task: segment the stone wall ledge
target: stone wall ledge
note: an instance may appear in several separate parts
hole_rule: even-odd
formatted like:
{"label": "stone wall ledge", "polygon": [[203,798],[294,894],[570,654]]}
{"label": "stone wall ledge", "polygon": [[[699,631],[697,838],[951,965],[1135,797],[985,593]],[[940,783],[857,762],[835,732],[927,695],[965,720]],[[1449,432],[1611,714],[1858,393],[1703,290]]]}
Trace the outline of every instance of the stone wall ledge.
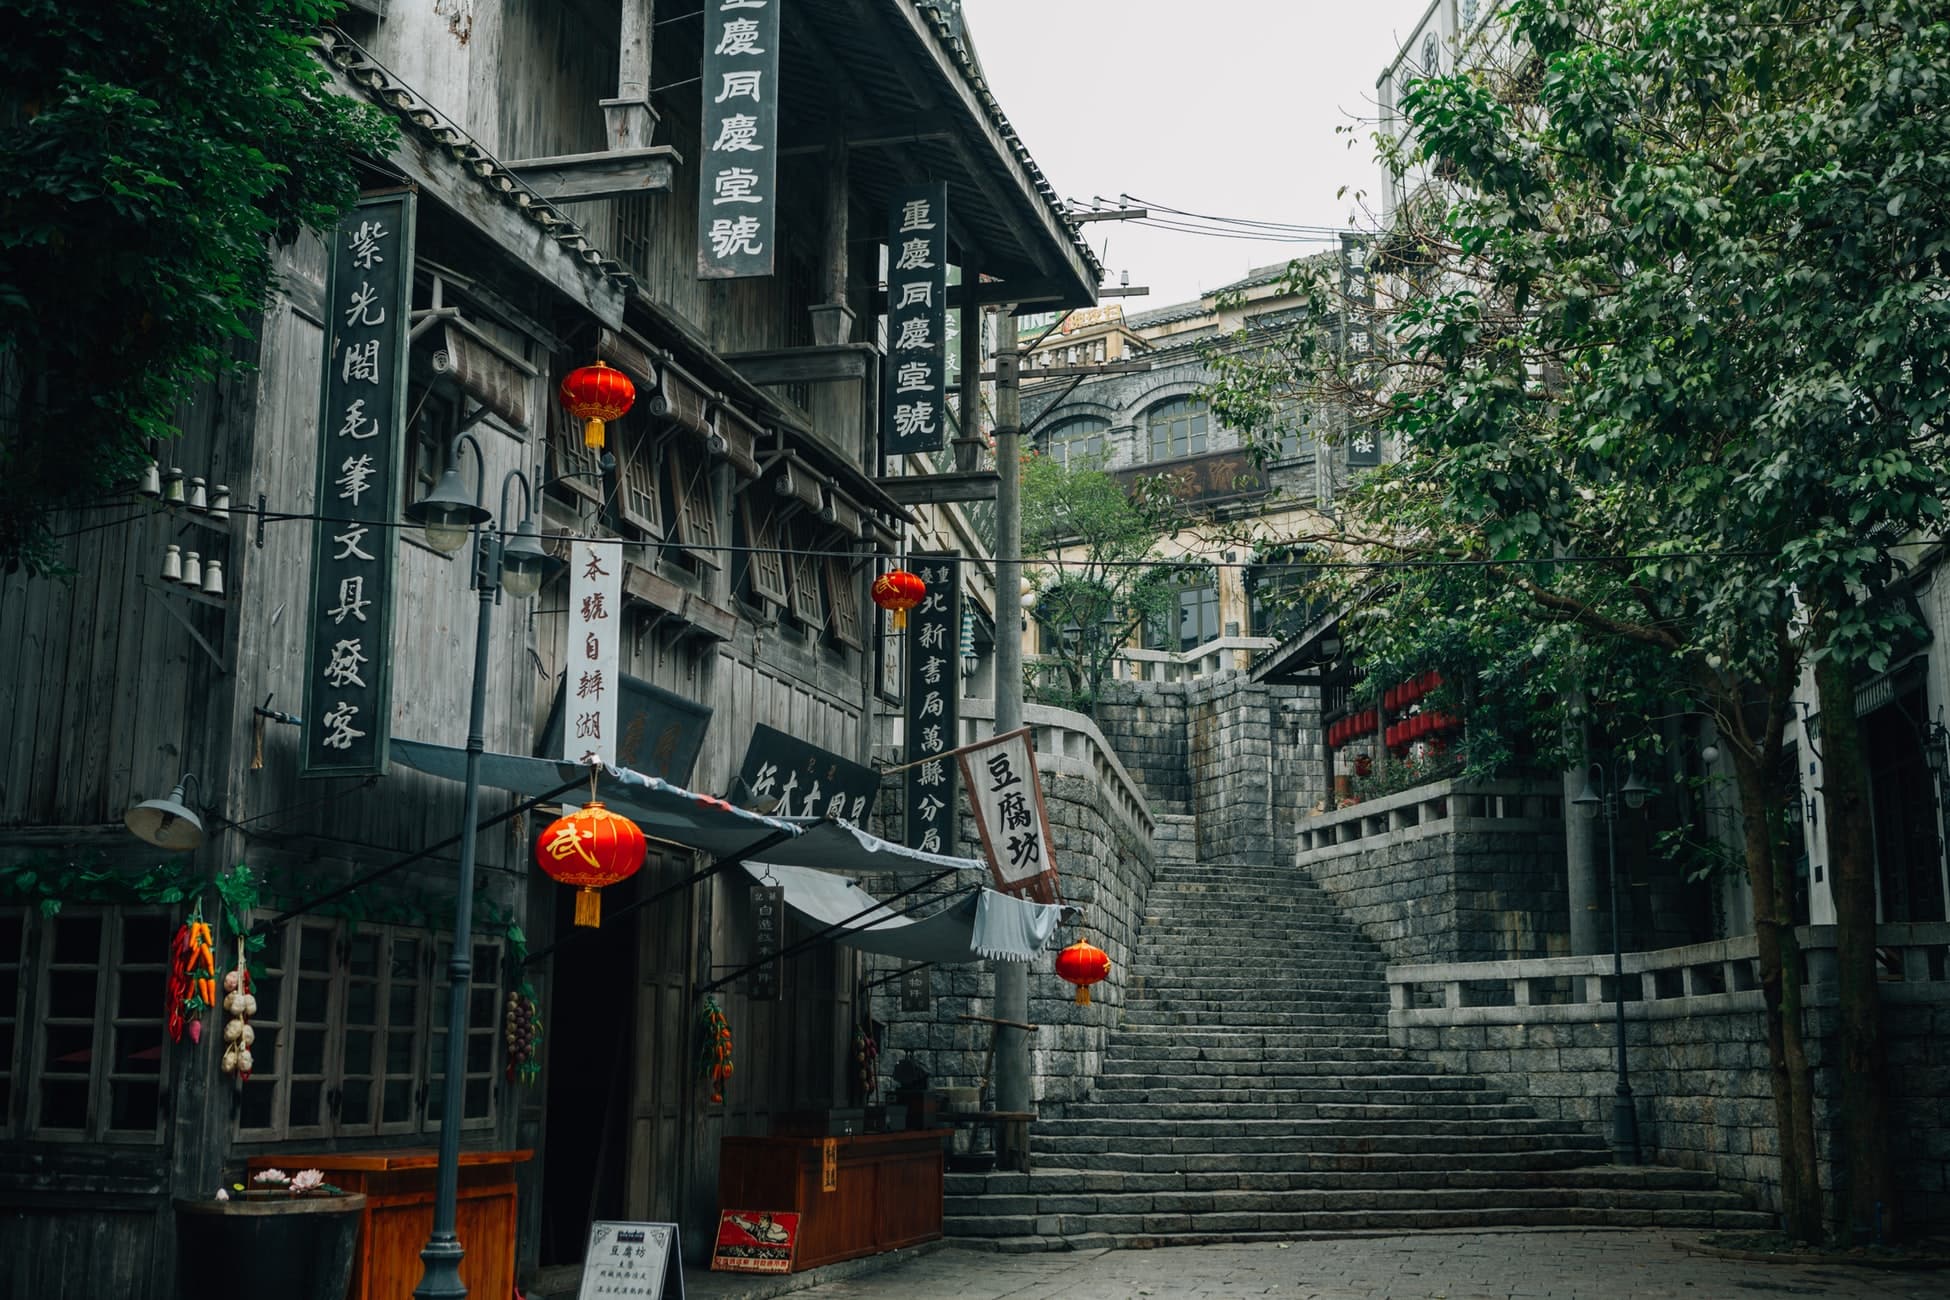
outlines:
{"label": "stone wall ledge", "polygon": [[1299,847],[1298,864],[1302,866],[1385,845],[1407,843],[1437,835],[1474,831],[1554,833],[1562,831],[1562,788],[1554,782],[1510,780],[1477,782],[1450,777],[1303,819],[1298,826]]}

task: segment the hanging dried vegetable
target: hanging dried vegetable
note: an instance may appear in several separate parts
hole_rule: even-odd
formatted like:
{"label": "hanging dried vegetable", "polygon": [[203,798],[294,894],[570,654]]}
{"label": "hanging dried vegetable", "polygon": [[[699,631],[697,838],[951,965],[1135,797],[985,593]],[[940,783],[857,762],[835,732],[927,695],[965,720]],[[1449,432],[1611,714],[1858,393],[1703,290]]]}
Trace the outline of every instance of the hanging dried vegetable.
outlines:
{"label": "hanging dried vegetable", "polygon": [[203,917],[200,898],[189,916],[176,932],[171,945],[167,1024],[171,1040],[180,1042],[186,1027],[192,1043],[200,1043],[204,1013],[217,1007],[217,984],[214,966],[214,940],[210,926]]}
{"label": "hanging dried vegetable", "polygon": [[532,1084],[539,1074],[539,1056],[543,1035],[539,1009],[529,989],[524,985],[523,989],[509,992],[504,1019],[504,1032],[507,1048],[506,1077],[510,1083]]}
{"label": "hanging dried vegetable", "polygon": [[710,1100],[711,1104],[722,1104],[724,1100],[724,1089],[733,1072],[733,1045],[731,1032],[728,1022],[714,999],[707,999],[702,1017],[703,1043],[700,1058],[700,1072],[710,1080],[712,1090]]}
{"label": "hanging dried vegetable", "polygon": [[870,1101],[878,1090],[878,1042],[868,1025],[855,1025],[852,1045],[859,1092],[863,1099]]}
{"label": "hanging dried vegetable", "polygon": [[222,978],[225,995],[222,1006],[231,1017],[225,1027],[225,1048],[222,1060],[223,1073],[235,1075],[241,1083],[248,1080],[254,1064],[251,1048],[256,1034],[248,1018],[257,1011],[257,1002],[252,993],[244,939],[240,937],[238,941],[237,965]]}

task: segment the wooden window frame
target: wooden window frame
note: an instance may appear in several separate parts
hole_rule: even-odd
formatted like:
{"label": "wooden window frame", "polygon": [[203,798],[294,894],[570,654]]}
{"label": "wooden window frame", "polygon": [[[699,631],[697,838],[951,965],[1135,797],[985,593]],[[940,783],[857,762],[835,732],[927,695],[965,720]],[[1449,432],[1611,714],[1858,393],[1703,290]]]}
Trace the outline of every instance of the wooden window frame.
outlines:
{"label": "wooden window frame", "polygon": [[738,493],[738,506],[747,549],[744,553],[746,584],[754,598],[782,609],[789,603],[785,557],[779,543],[779,523],[776,507],[768,508],[754,500],[754,490]]}
{"label": "wooden window frame", "polygon": [[[91,969],[96,973],[95,1000],[88,1016],[54,1016],[45,1010],[32,1021],[32,1035],[16,1034],[15,1059],[21,1062],[27,1085],[19,1123],[20,1132],[38,1141],[151,1146],[163,1143],[168,1114],[161,1100],[170,1076],[170,1045],[166,1035],[167,942],[175,916],[169,907],[141,906],[67,907],[53,917],[24,916],[19,967],[22,976],[14,1007],[16,1030],[29,1020],[23,1013],[30,987],[42,1008],[51,1007],[50,990],[54,974]],[[86,1099],[84,1125],[78,1128],[45,1124],[40,1117],[47,1071],[47,1031],[59,1027],[78,1027],[85,1024],[90,1028],[87,1071],[61,1071],[62,1079],[85,1078]],[[133,1082],[153,1081],[159,1092],[154,1125],[150,1131],[112,1127],[114,1085],[124,1079]],[[154,1073],[116,1070],[114,1056],[118,1031],[153,1024],[160,1049]],[[93,962],[54,961],[54,944],[59,925],[93,919],[100,924]],[[123,978],[130,972],[156,971],[163,994],[142,1015],[125,1015],[121,1003]],[[160,920],[165,941],[151,961],[130,960],[125,950],[125,924],[136,919]]]}
{"label": "wooden window frame", "polygon": [[10,947],[0,942],[0,975],[12,975],[13,997],[0,996],[0,1036],[0,1134],[13,1133],[16,1102],[22,1100],[20,1084],[25,1072],[21,1064],[27,1046],[22,1033],[23,1010],[28,974],[28,909],[20,907],[0,907],[0,936],[12,931],[15,940]]}
{"label": "wooden window frame", "polygon": [[865,644],[862,580],[846,556],[829,555],[823,559],[828,588],[829,630],[834,642],[857,651],[865,651]]}
{"label": "wooden window frame", "polygon": [[823,630],[828,622],[822,586],[820,556],[811,553],[816,549],[810,528],[801,526],[790,530],[793,535],[785,539],[793,544],[786,553],[790,597],[789,610],[794,619],[811,629]]}
{"label": "wooden window frame", "polygon": [[653,540],[663,541],[666,531],[659,472],[661,456],[660,441],[645,429],[626,437],[619,437],[617,512],[621,519]]}
{"label": "wooden window frame", "polygon": [[547,481],[550,489],[567,493],[597,507],[602,504],[604,487],[598,453],[583,445],[583,427],[557,402],[550,401],[547,434]]}
{"label": "wooden window frame", "polygon": [[712,490],[712,466],[708,456],[672,443],[664,453],[673,500],[676,540],[686,556],[699,563],[721,569],[724,557],[720,549],[722,530],[714,506],[715,494]]}

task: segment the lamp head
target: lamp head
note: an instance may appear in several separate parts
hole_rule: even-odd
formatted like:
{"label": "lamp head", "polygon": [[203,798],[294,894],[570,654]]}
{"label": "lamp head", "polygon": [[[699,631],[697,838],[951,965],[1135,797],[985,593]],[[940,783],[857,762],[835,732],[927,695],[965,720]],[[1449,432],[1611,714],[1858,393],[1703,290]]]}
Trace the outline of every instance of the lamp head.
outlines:
{"label": "lamp head", "polygon": [[1581,792],[1571,800],[1572,804],[1587,818],[1596,818],[1602,806],[1602,800],[1591,783],[1589,774],[1587,771]]}
{"label": "lamp head", "polygon": [[1342,641],[1338,633],[1329,633],[1322,637],[1319,643],[1319,650],[1324,659],[1331,660],[1339,656],[1342,649]]}
{"label": "lamp head", "polygon": [[201,820],[185,803],[185,787],[196,778],[186,773],[166,798],[145,800],[125,811],[124,821],[129,830],[144,841],[166,850],[187,852],[195,849],[203,842],[204,834]]}
{"label": "lamp head", "polygon": [[1701,757],[1704,763],[1711,765],[1717,763],[1720,757],[1720,751],[1717,745],[1709,743],[1701,751]]}
{"label": "lamp head", "polygon": [[523,598],[533,596],[540,589],[551,559],[542,547],[538,531],[532,519],[525,518],[518,525],[515,532],[503,545],[501,557],[501,580],[503,588],[512,596]]}
{"label": "lamp head", "polygon": [[1628,773],[1627,779],[1620,792],[1625,805],[1629,808],[1635,810],[1643,808],[1648,799],[1654,792],[1651,787],[1641,782],[1634,773]]}
{"label": "lamp head", "polygon": [[427,496],[407,506],[404,512],[408,518],[424,527],[428,544],[444,554],[452,554],[465,544],[470,530],[490,517],[467,490],[457,466],[449,464]]}

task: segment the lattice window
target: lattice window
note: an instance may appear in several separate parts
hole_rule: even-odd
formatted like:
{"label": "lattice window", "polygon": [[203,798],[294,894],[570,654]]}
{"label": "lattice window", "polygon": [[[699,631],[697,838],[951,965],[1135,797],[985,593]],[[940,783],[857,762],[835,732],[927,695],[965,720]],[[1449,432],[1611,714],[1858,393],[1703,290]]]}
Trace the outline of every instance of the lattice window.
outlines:
{"label": "lattice window", "polygon": [[0,1133],[6,1130],[6,1118],[11,1114],[19,1068],[16,1064],[23,985],[26,915],[23,909],[0,909]]}
{"label": "lattice window", "polygon": [[793,617],[809,627],[819,629],[826,625],[826,611],[821,582],[821,557],[813,553],[816,543],[808,528],[793,528],[792,548],[787,555],[791,580],[790,606]]}
{"label": "lattice window", "polygon": [[714,506],[709,461],[696,452],[673,445],[666,450],[664,458],[668,466],[676,514],[677,540],[693,558],[716,567],[722,567],[721,532]]}
{"label": "lattice window", "polygon": [[661,490],[657,473],[657,450],[654,439],[646,432],[640,432],[627,439],[618,439],[627,446],[619,457],[620,491],[619,512],[624,521],[652,537],[661,540],[664,533],[664,515]]}
{"label": "lattice window", "polygon": [[779,550],[778,525],[775,510],[754,500],[757,488],[739,494],[739,507],[745,542],[749,549],[745,553],[747,583],[753,597],[783,607],[788,600],[784,557]]}
{"label": "lattice window", "polygon": [[[462,1087],[462,1128],[492,1127],[494,1114],[501,947],[498,942],[476,942],[473,948],[464,1031],[466,1041]],[[449,992],[444,981],[434,994],[433,1033],[428,1036],[428,1080],[426,1122],[430,1129],[438,1128],[444,1108],[444,1083],[449,1017]],[[435,969],[445,972],[452,943],[442,940],[435,953]]]}
{"label": "lattice window", "polygon": [[[548,403],[548,475],[553,489],[570,493],[599,504],[603,496],[603,484],[598,453],[585,445],[583,425],[567,413],[560,403],[551,399]],[[611,439],[616,441],[616,433],[612,425]]]}
{"label": "lattice window", "polygon": [[[41,918],[37,1003],[41,1009],[27,1119],[34,1137],[151,1142],[160,1140],[162,1083],[165,1063],[166,966],[173,927],[166,912],[149,909],[66,909],[56,917]],[[16,985],[23,970],[24,925],[17,921],[13,933],[12,967]],[[21,990],[1,983],[8,1011],[19,1015]]]}
{"label": "lattice window", "polygon": [[1146,415],[1151,460],[1158,460],[1200,453],[1206,450],[1210,407],[1200,399],[1181,397],[1162,402],[1150,409]]}
{"label": "lattice window", "polygon": [[840,556],[827,556],[825,562],[832,613],[831,632],[836,641],[855,650],[864,650],[865,644],[862,629],[862,580],[859,574],[853,571],[847,558]]}

